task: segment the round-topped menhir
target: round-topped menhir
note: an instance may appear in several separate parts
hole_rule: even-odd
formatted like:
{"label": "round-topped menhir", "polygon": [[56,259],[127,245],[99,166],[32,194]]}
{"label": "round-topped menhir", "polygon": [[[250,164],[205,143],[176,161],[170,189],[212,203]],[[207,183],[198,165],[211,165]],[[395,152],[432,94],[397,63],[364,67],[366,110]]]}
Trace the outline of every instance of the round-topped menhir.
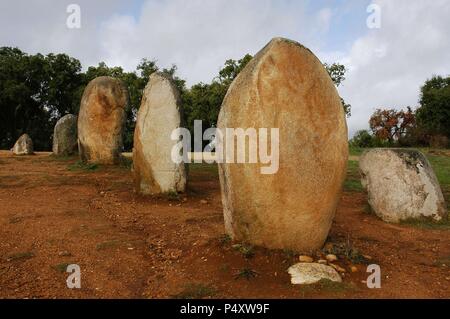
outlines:
{"label": "round-topped menhir", "polygon": [[98,77],[90,82],[87,86],[82,97],[78,119],[78,142],[80,158],[85,162],[92,162],[106,164],[116,164],[120,161],[123,145],[123,134],[126,117],[125,111],[128,106],[128,93],[126,88],[120,80],[110,77]]}
{"label": "round-topped menhir", "polygon": [[[228,128],[279,129],[279,146],[278,169],[268,174],[262,174],[261,168],[266,167],[259,154],[257,163],[221,163],[219,169],[226,231],[235,239],[270,248],[289,249],[296,251],[308,251],[320,248],[327,238],[335,213],[345,176],[348,156],[347,127],[343,107],[337,91],[329,75],[317,57],[308,49],[296,42],[281,38],[275,38],[256,55],[232,83],[223,102],[217,126],[223,132]],[[259,143],[266,142],[270,149],[270,135],[266,141],[260,137]]]}
{"label": "round-topped menhir", "polygon": [[180,96],[177,88],[169,76],[159,72],[156,72],[151,75],[148,83],[144,91],[141,104],[137,118],[134,136],[133,163],[133,169],[135,188],[137,192],[145,195],[173,192],[184,192],[186,184],[186,169],[184,163],[177,163],[172,157],[172,150],[180,141],[171,138],[173,132],[182,126],[182,116]]}

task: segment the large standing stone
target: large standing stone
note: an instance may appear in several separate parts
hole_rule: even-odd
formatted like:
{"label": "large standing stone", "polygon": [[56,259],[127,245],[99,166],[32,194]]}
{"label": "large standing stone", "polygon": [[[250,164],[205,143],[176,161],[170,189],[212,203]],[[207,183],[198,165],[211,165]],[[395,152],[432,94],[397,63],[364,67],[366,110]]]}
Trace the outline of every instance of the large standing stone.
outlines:
{"label": "large standing stone", "polygon": [[110,77],[98,77],[89,83],[84,92],[81,102],[78,121],[78,141],[80,157],[85,162],[93,162],[105,164],[115,164],[119,162],[123,146],[123,134],[126,117],[125,109],[128,105],[128,93],[126,88],[120,80]]}
{"label": "large standing stone", "polygon": [[54,129],[53,140],[53,154],[59,156],[66,156],[71,155],[76,153],[78,148],[77,131],[77,116],[71,114],[67,114],[58,120],[56,124]]}
{"label": "large standing stone", "polygon": [[182,125],[180,94],[170,77],[158,72],[152,74],[143,94],[142,102],[138,113],[134,136],[133,163],[134,178],[136,191],[142,194],[154,194],[170,192],[181,192],[185,190],[186,182],[186,171],[184,163],[177,164],[172,159],[171,155],[173,147],[180,141],[171,139],[171,133]]}
{"label": "large standing stone", "polygon": [[30,155],[34,154],[33,143],[31,139],[28,134],[22,134],[16,142],[12,150],[14,155]]}
{"label": "large standing stone", "polygon": [[245,241],[270,248],[289,249],[297,251],[308,251],[320,248],[326,239],[334,217],[346,171],[348,152],[346,120],[340,98],[331,79],[321,63],[311,51],[296,42],[280,38],[275,38],[259,52],[232,83],[224,100],[219,116],[218,127],[223,132],[225,128],[279,128],[279,170],[274,175],[261,175],[260,167],[267,166],[260,164],[219,164],[219,170],[226,231],[235,239]]}
{"label": "large standing stone", "polygon": [[368,192],[368,202],[374,213],[385,221],[396,223],[404,220],[426,218],[438,221],[448,214],[443,195],[436,177],[430,164],[424,155],[417,150],[395,149],[372,149],[363,153],[359,160],[359,166],[362,179],[362,184]]}

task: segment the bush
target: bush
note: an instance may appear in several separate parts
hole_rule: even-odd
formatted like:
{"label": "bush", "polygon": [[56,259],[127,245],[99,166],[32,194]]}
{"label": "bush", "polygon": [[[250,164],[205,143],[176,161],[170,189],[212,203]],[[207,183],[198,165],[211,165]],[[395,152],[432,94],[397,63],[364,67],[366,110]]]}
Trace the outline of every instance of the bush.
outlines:
{"label": "bush", "polygon": [[374,145],[374,139],[372,135],[366,130],[359,130],[361,131],[357,131],[353,138],[350,141],[350,146],[355,147],[366,148],[375,146]]}

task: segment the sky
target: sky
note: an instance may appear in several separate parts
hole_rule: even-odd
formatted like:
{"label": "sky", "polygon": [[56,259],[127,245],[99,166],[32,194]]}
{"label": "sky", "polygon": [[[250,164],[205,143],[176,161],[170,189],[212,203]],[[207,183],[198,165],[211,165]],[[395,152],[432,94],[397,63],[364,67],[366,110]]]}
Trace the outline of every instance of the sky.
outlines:
{"label": "sky", "polygon": [[[345,81],[339,88],[339,93],[352,107],[352,116],[348,119],[349,137],[361,129],[367,129],[370,116],[376,108],[394,108],[417,107],[421,85],[433,75],[450,75],[450,0],[255,0],[13,0],[0,0],[0,45],[17,47],[28,53],[66,53],[80,60],[85,68],[103,61],[110,66],[120,66],[129,71],[134,70],[142,58],[155,59],[160,67],[169,67],[176,63],[179,74],[190,85],[200,82],[209,83],[217,74],[224,62],[229,58],[238,59],[248,53],[255,54],[273,37],[282,36],[298,41],[312,50],[322,62],[344,64],[348,70]],[[68,28],[67,20],[71,13],[66,12],[69,4],[78,4],[80,9],[80,28]],[[373,21],[373,11],[369,9],[374,5],[379,9],[379,22],[374,29],[366,20]]]}

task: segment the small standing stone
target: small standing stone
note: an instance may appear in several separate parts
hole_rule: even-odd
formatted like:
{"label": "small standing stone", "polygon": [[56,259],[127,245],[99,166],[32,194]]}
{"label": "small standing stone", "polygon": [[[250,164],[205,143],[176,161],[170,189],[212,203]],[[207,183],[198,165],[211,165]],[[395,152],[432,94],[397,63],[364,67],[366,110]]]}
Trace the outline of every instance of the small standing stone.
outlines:
{"label": "small standing stone", "polygon": [[54,129],[53,140],[53,154],[57,156],[66,156],[71,155],[76,153],[78,149],[77,126],[77,116],[71,114],[67,114],[58,120],[56,124]]}
{"label": "small standing stone", "polygon": [[12,150],[14,155],[30,155],[34,154],[33,143],[31,139],[28,134],[23,134],[16,142]]}

